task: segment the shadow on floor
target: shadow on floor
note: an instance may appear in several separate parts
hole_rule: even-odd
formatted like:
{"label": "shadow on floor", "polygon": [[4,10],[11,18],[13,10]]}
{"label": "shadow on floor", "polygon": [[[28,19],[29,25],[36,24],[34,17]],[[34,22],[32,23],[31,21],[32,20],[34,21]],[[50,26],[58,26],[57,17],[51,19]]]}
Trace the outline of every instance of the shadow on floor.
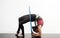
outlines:
{"label": "shadow on floor", "polygon": [[[35,37],[37,36],[31,37],[31,34],[25,34],[25,36],[24,37],[20,36],[20,37],[19,36],[15,36],[15,34],[9,33],[0,33],[0,38],[40,38],[41,37]],[[42,37],[41,38],[60,38],[60,34],[42,34]]]}

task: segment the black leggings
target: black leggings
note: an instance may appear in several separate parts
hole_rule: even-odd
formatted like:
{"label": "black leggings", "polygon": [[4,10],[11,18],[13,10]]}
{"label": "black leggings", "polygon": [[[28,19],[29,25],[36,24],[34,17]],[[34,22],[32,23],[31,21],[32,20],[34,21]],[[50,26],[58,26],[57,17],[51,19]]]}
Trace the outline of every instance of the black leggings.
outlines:
{"label": "black leggings", "polygon": [[19,34],[21,28],[22,32],[22,35],[24,35],[24,28],[23,24],[29,22],[30,19],[26,17],[23,17],[19,18],[19,26],[18,27],[17,34]]}
{"label": "black leggings", "polygon": [[[23,16],[19,18],[19,26],[17,32],[18,35],[21,28],[22,31],[23,36],[24,34],[24,28],[23,24],[24,24],[30,21],[29,15],[25,15],[27,16]],[[31,17],[31,21],[35,21],[35,15],[32,15]]]}

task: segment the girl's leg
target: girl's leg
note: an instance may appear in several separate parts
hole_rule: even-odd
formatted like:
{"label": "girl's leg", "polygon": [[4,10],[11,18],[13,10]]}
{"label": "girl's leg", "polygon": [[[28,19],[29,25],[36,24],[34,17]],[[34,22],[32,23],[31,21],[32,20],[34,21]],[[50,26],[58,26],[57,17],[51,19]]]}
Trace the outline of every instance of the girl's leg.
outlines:
{"label": "girl's leg", "polygon": [[24,35],[24,27],[22,23],[21,29],[22,31],[22,35]]}
{"label": "girl's leg", "polygon": [[21,28],[22,31],[23,36],[24,34],[24,29],[23,24],[27,23],[29,20],[27,17],[22,17],[20,18],[19,19],[19,26],[17,32],[18,35]]}
{"label": "girl's leg", "polygon": [[17,31],[17,34],[19,34],[21,26],[22,26],[20,23]]}

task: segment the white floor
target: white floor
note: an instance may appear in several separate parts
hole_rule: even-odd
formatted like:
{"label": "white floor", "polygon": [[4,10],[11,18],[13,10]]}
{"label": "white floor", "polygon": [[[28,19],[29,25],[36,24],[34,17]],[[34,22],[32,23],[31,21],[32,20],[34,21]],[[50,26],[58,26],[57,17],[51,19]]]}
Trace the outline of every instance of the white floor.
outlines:
{"label": "white floor", "polygon": [[[15,34],[3,33],[4,34],[0,33],[0,38],[19,38],[15,36]],[[60,38],[60,34],[44,34],[43,33],[42,38]],[[32,38],[30,34],[25,34],[25,37],[23,38]],[[21,36],[20,38],[22,38]]]}

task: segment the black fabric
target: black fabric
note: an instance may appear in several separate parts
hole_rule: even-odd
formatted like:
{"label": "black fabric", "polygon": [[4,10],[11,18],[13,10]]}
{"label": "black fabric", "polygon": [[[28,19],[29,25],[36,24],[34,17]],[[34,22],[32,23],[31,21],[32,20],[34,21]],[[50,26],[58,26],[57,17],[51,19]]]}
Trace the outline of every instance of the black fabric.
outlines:
{"label": "black fabric", "polygon": [[31,14],[31,17],[30,19],[30,16],[28,15],[23,16],[19,18],[20,25],[21,24],[23,24],[29,22],[30,20],[31,19],[31,22],[35,21],[36,19],[36,15],[35,14]]}
{"label": "black fabric", "polygon": [[31,21],[35,21],[36,19],[36,15],[31,15]]}

